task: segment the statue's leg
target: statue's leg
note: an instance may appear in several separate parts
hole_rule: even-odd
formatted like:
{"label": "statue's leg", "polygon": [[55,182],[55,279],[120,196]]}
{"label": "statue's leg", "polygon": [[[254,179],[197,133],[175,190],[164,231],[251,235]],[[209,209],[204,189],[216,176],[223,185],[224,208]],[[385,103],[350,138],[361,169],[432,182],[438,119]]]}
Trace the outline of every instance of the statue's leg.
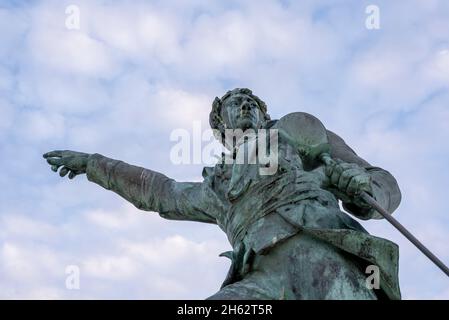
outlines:
{"label": "statue's leg", "polygon": [[252,271],[242,280],[227,286],[208,298],[217,300],[250,299],[260,300],[265,299],[311,299],[322,300],[326,299],[337,300],[349,299],[354,300],[373,300],[378,298],[373,290],[368,288],[366,284],[366,275],[362,271],[357,258],[323,241],[305,233],[300,233],[277,245],[264,255],[257,255],[254,261]]}
{"label": "statue's leg", "polygon": [[366,275],[364,274],[357,258],[323,241],[305,233],[299,233],[271,250],[268,255],[256,257],[254,268],[263,271],[262,277],[273,278],[282,285],[272,286],[272,290],[282,290],[278,293],[272,291],[271,295],[280,296],[286,299],[359,299],[368,300],[377,299],[375,292],[366,285]]}

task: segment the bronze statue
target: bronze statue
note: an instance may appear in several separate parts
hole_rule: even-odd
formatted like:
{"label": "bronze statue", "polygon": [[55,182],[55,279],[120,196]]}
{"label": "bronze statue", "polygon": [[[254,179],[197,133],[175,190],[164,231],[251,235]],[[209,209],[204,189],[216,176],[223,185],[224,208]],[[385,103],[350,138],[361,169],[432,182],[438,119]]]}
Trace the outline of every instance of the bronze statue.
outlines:
{"label": "bronze statue", "polygon": [[[196,221],[217,224],[226,234],[234,250],[221,254],[232,259],[231,268],[220,290],[208,299],[400,299],[398,279],[398,246],[390,241],[370,235],[358,222],[340,209],[338,200],[342,201],[345,210],[356,217],[365,220],[383,218],[359,197],[362,192],[367,192],[387,211],[392,212],[399,206],[401,195],[396,180],[388,171],[371,165],[359,156],[336,133],[326,130],[333,165],[327,165],[304,158],[292,142],[296,137],[279,136],[277,153],[279,166],[274,174],[260,175],[260,163],[229,163],[225,157],[235,158],[250,139],[239,139],[230,149],[230,156],[223,155],[221,161],[213,167],[205,167],[203,171],[204,182],[177,182],[160,173],[108,158],[99,154],[89,154],[72,151],[51,151],[44,155],[54,171],[71,179],[86,172],[88,180],[117,193],[140,209],[157,212],[165,219]],[[278,121],[270,119],[265,103],[247,89],[233,89],[220,99],[216,97],[210,116],[210,125],[223,138],[227,130],[242,130],[275,129],[284,132],[295,125],[295,114],[286,115]],[[376,266],[379,271],[379,289],[367,286],[367,266]],[[288,132],[302,132],[300,128]]]}

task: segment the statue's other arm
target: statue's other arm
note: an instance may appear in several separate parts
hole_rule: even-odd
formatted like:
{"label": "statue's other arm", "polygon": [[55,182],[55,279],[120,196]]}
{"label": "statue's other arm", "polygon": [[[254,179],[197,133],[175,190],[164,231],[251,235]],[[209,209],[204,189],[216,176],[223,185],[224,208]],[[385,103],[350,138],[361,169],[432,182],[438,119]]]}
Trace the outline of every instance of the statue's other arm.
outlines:
{"label": "statue's other arm", "polygon": [[88,180],[97,184],[120,195],[138,208],[144,210],[157,212],[164,218],[176,220],[186,220],[210,223],[217,223],[213,213],[217,212],[212,192],[206,183],[194,182],[177,182],[157,172],[128,164],[122,161],[111,159],[98,154],[89,154],[66,150],[49,152],[43,155],[55,173],[61,167],[59,173],[61,177],[68,175],[71,180],[77,175],[86,173]]}
{"label": "statue's other arm", "polygon": [[[357,155],[345,142],[341,137],[331,131],[327,130],[328,139],[331,146],[331,154],[332,158],[341,160],[348,163],[354,163],[365,169],[371,177],[371,181],[372,195],[382,207],[391,213],[399,206],[401,199],[401,193],[396,180],[389,172],[381,168],[372,166],[366,161]],[[361,219],[381,219],[382,217],[377,211],[364,207],[359,206],[354,202],[343,202],[343,206],[345,209]]]}
{"label": "statue's other arm", "polygon": [[177,182],[160,173],[147,169],[136,166],[130,165],[122,161],[114,160],[98,154],[89,155],[86,172],[88,180],[96,183],[108,190],[112,190],[133,204],[139,209],[158,212],[162,218],[177,220],[187,220],[211,223],[216,223],[215,217],[207,211],[213,211],[208,204],[210,198],[205,184],[198,182]]}

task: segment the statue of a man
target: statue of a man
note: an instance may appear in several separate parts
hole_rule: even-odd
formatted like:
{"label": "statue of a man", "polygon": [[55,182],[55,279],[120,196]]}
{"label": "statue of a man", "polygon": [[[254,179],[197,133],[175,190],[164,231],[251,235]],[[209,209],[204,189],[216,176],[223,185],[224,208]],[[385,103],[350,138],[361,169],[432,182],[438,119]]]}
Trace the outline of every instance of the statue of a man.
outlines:
{"label": "statue of a man", "polygon": [[[272,175],[261,175],[257,164],[220,162],[213,167],[205,167],[203,171],[204,182],[177,182],[160,173],[108,158],[99,154],[89,154],[72,151],[52,151],[44,155],[54,171],[70,178],[86,173],[89,180],[120,195],[140,209],[158,212],[163,219],[186,220],[217,224],[227,235],[234,251],[222,253],[231,259],[231,268],[220,290],[208,299],[400,299],[398,280],[398,246],[390,241],[372,236],[356,221],[340,209],[338,200],[342,201],[344,210],[361,219],[381,219],[380,215],[357,196],[363,191],[369,192],[387,211],[392,212],[398,207],[401,197],[397,182],[390,173],[363,160],[335,133],[326,131],[335,165],[316,165],[309,168],[291,143],[280,137],[278,143],[278,170]],[[210,117],[211,127],[224,135],[225,129],[260,129],[279,128],[280,121],[270,120],[265,103],[246,89],[235,89],[214,100]],[[231,158],[249,142],[247,138],[231,151]],[[287,120],[291,115],[282,118]]]}

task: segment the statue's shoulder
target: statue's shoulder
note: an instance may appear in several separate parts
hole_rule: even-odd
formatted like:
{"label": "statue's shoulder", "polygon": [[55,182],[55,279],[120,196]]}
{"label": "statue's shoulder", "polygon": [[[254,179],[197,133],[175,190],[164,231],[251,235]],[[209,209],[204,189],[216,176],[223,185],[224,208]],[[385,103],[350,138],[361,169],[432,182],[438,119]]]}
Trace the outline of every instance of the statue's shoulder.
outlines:
{"label": "statue's shoulder", "polygon": [[289,126],[297,126],[299,122],[300,123],[304,123],[304,119],[314,119],[319,122],[319,119],[313,115],[305,112],[294,112],[286,114],[279,119],[277,120],[272,120],[267,124],[271,125],[271,128],[276,129],[282,128],[284,129]]}
{"label": "statue's shoulder", "polygon": [[275,122],[271,125],[270,129],[278,129],[280,133],[284,133],[292,138],[296,136],[305,136],[318,137],[324,133],[324,137],[328,134],[328,130],[324,126],[318,118],[311,114],[304,112],[293,112],[283,116],[278,120],[274,120]]}
{"label": "statue's shoulder", "polygon": [[[274,120],[270,120],[267,124],[265,128],[270,129],[268,128],[287,130],[291,127],[296,129],[300,123],[304,125],[303,119],[306,118],[311,119],[315,119],[319,121],[319,119],[313,115],[305,112],[293,112],[285,115],[279,119]],[[337,143],[344,143],[343,139],[335,133],[325,128],[326,133],[330,144]],[[306,115],[306,117],[303,116]]]}

